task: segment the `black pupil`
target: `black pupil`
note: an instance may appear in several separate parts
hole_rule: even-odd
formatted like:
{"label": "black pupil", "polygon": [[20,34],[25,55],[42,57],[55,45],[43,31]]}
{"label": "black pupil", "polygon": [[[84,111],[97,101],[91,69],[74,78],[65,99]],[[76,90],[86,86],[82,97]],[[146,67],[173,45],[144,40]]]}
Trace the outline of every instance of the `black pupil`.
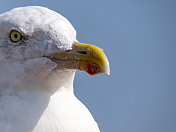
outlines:
{"label": "black pupil", "polygon": [[14,34],[14,38],[17,38],[19,36],[16,34]]}

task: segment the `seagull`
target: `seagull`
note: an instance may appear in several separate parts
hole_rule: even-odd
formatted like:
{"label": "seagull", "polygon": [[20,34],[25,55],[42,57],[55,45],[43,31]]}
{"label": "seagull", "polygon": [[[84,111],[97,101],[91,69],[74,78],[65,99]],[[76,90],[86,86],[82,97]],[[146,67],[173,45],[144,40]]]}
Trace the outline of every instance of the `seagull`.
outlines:
{"label": "seagull", "polygon": [[45,7],[35,6],[29,6],[25,7],[21,7],[13,9],[0,15],[0,131],[3,132],[100,132],[100,131],[96,122],[91,114],[84,104],[82,103],[75,97],[73,87],[74,77],[76,70],[79,70],[87,73],[91,75],[102,73],[110,74],[110,69],[108,60],[103,50],[93,45],[81,43],[76,39],[76,31],[68,20],[60,14]]}

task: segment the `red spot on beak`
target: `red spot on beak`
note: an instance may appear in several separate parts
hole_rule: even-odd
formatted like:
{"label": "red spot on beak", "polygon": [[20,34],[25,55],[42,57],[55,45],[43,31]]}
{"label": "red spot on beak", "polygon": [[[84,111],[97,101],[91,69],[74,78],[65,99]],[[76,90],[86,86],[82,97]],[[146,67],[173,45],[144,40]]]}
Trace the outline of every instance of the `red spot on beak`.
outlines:
{"label": "red spot on beak", "polygon": [[98,64],[89,62],[87,66],[87,70],[88,74],[93,75],[97,74],[99,70],[99,68]]}

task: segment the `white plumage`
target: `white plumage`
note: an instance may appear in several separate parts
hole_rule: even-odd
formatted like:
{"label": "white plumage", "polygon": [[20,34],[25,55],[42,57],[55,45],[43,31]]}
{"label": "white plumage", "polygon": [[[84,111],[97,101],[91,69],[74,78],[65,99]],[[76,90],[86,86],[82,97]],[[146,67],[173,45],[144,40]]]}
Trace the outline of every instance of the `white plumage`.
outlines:
{"label": "white plumage", "polygon": [[[76,37],[76,31],[69,22],[62,16],[55,12],[43,7],[32,6],[30,7],[25,7],[17,8],[0,15],[0,131],[3,132],[100,132],[97,124],[88,110],[75,96],[73,92],[73,83],[75,71],[76,68],[66,68],[61,66],[67,64],[64,59],[55,61],[47,57],[55,53],[59,54],[66,51],[72,50],[72,43],[77,42]],[[21,40],[16,43],[12,42],[9,37],[9,33],[13,30],[16,30],[20,32],[22,36]]]}

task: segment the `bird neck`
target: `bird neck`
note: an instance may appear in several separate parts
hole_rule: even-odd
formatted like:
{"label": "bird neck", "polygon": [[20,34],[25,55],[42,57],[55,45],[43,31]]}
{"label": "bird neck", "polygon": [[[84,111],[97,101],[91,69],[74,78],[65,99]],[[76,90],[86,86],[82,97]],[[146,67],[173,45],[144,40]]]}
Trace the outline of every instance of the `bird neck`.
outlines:
{"label": "bird neck", "polygon": [[45,71],[45,69],[44,69],[33,71],[29,69],[24,68],[24,64],[23,66],[17,65],[3,65],[5,66],[0,66],[0,77],[1,75],[0,82],[0,96],[4,94],[13,94],[24,91],[31,92],[45,91],[51,94],[52,94],[63,88],[71,92],[73,92],[73,83],[75,72],[75,70],[61,70],[53,69],[50,71]]}
{"label": "bird neck", "polygon": [[[10,94],[6,94],[0,97],[0,125],[1,131],[6,132],[12,131],[15,132],[23,131],[26,132],[33,131],[33,130],[38,123],[39,122],[43,122],[43,120],[46,125],[48,120],[55,123],[58,121],[56,112],[59,110],[55,109],[56,107],[60,105],[58,102],[62,102],[65,98],[66,97],[62,95],[74,96],[72,95],[74,94],[65,89],[67,88],[62,87],[56,92],[52,94],[45,90],[36,91],[38,90],[19,91],[15,93]],[[40,128],[42,128],[42,123],[40,123]],[[39,120],[43,119],[42,120],[42,121]],[[48,127],[50,126],[49,124]]]}
{"label": "bird neck", "polygon": [[[1,131],[5,132],[10,131],[16,132],[23,131],[32,131],[36,125],[43,116],[47,118],[43,120],[47,122],[49,117],[44,115],[51,114],[51,118],[56,113],[55,109],[52,109],[53,106],[59,106],[55,103],[64,98],[65,100],[65,95],[73,97],[73,82],[75,71],[54,71],[53,73],[45,75],[27,73],[22,70],[24,69],[15,69],[15,66],[13,70],[7,67],[0,67],[0,107],[0,125]],[[46,114],[42,114],[47,110]],[[52,119],[55,120],[55,118]]]}

